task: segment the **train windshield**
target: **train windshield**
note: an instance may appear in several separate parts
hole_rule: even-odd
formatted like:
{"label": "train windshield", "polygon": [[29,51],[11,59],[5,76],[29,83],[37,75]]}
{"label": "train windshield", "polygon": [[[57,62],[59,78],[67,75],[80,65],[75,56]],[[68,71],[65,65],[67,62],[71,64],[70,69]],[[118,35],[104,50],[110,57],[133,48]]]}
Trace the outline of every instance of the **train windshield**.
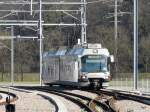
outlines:
{"label": "train windshield", "polygon": [[83,72],[87,72],[91,73],[95,72],[93,73],[102,72],[107,72],[108,71],[107,62],[107,57],[103,55],[93,55],[95,56],[91,55],[88,55],[81,58],[82,67],[81,71]]}

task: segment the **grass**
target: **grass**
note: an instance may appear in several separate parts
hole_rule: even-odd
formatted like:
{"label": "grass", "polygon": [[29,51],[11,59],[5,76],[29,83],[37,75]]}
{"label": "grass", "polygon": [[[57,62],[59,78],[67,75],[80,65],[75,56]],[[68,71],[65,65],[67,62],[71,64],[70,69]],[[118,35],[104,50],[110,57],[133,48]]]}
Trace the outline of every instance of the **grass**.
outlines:
{"label": "grass", "polygon": [[[25,73],[23,74],[23,78],[22,77],[21,74],[17,74],[16,73],[14,74],[14,80],[15,80],[15,82],[33,82],[33,83],[39,82],[39,73]],[[3,78],[2,78],[2,73],[0,73],[0,82],[10,82],[10,78],[11,77],[10,74],[7,73],[3,74]],[[23,79],[23,80],[22,80]]]}
{"label": "grass", "polygon": [[[120,78],[118,79],[123,78],[133,78],[133,73],[117,73],[116,76],[116,78]],[[149,78],[150,80],[150,73],[139,73],[139,79],[144,79]]]}
{"label": "grass", "polygon": [[139,73],[139,78],[141,79],[145,79],[149,78],[150,80],[150,73]]}
{"label": "grass", "polygon": [[[111,81],[110,81],[109,85],[110,83],[110,87],[125,90],[123,89],[128,90],[132,90],[133,88],[133,78],[125,78],[127,79],[123,78],[119,78],[121,79],[114,79]],[[138,90],[149,92],[150,92],[150,78],[143,78],[139,80],[138,83]]]}
{"label": "grass", "polygon": [[112,80],[111,82],[110,80],[110,85],[113,86],[132,86],[132,80]]}

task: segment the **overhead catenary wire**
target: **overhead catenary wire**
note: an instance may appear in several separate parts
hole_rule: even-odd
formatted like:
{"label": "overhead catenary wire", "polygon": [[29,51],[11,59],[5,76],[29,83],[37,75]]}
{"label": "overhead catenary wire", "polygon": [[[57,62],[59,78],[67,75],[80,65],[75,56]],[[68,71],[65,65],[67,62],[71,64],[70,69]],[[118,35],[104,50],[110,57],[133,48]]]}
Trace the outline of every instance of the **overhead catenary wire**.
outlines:
{"label": "overhead catenary wire", "polygon": [[[65,2],[62,1],[58,2],[41,2],[42,5],[83,5],[88,3],[82,2]],[[9,4],[13,5],[17,5],[24,4],[24,5],[31,4],[31,2],[27,1],[22,2],[24,1],[20,2],[16,1],[8,1],[10,2],[6,1],[2,1],[4,2],[0,2],[0,4],[3,4],[8,5],[6,4],[10,5]],[[33,5],[38,5],[38,2],[32,2]]]}
{"label": "overhead catenary wire", "polygon": [[[42,10],[42,12],[65,12],[63,11],[68,12],[80,12],[80,10],[63,10],[59,9],[61,10]],[[0,12],[13,12],[11,13],[22,12],[31,13],[31,11],[29,10],[19,10],[15,9],[17,10],[0,10]],[[32,12],[36,12],[36,13],[40,11],[41,10],[32,10]]]}
{"label": "overhead catenary wire", "polygon": [[10,13],[0,17],[0,19],[6,18],[7,17],[15,13],[13,12]]}
{"label": "overhead catenary wire", "polygon": [[113,0],[97,0],[93,1],[87,2],[87,4],[91,4],[100,3],[100,2],[105,3],[115,1]]}

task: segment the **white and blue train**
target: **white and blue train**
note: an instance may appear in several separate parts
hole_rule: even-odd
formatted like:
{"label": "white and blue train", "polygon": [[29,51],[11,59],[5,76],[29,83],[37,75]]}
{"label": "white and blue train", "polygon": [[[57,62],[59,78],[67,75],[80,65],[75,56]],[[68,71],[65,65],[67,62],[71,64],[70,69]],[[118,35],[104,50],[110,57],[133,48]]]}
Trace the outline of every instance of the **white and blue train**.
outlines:
{"label": "white and blue train", "polygon": [[110,66],[111,62],[114,62],[114,58],[113,57],[106,48],[102,48],[101,44],[86,44],[84,45],[77,45],[72,48],[60,48],[57,50],[53,51],[45,52],[43,58],[43,72],[42,77],[44,84],[53,85],[62,85],[79,86],[77,87],[84,86],[90,86],[96,88],[101,88],[109,86],[109,82],[111,78],[110,70]]}

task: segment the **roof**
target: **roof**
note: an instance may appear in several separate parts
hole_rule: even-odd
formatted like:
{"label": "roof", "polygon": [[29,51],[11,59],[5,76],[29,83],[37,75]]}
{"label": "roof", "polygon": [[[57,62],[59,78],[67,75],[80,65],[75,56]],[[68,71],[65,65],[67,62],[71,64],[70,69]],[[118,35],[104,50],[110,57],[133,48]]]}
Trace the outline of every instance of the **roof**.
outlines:
{"label": "roof", "polygon": [[52,56],[57,56],[70,55],[76,55],[74,56],[78,55],[82,55],[84,51],[84,48],[82,47],[73,47],[75,48],[70,49],[72,48],[60,48],[57,50],[56,51],[52,50],[49,51],[44,53],[43,56],[43,57]]}
{"label": "roof", "polygon": [[[56,50],[51,50],[47,52],[46,51],[43,55],[44,58],[51,56],[51,57],[64,56],[81,56],[86,54],[93,53],[93,49],[94,51],[95,49],[83,47],[84,46],[75,46],[72,48],[62,47]],[[100,54],[110,55],[109,54],[109,53],[107,49],[103,48],[101,48],[102,49],[97,52]],[[99,49],[100,49],[100,48],[96,48]]]}

